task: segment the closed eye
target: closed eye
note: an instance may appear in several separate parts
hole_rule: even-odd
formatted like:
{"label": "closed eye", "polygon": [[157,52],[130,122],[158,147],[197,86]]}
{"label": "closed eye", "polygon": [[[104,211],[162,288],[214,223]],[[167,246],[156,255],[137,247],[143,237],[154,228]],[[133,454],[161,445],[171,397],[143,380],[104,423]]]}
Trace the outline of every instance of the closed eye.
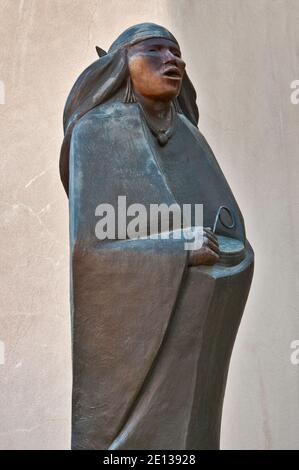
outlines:
{"label": "closed eye", "polygon": [[176,49],[172,49],[171,52],[173,55],[179,58],[181,58],[181,54],[180,51],[179,51]]}

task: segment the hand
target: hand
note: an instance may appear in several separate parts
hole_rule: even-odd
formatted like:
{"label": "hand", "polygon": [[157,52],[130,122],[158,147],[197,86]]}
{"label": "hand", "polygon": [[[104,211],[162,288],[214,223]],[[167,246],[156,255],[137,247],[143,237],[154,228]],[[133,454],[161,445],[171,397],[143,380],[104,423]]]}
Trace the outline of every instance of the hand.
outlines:
{"label": "hand", "polygon": [[203,244],[201,248],[197,250],[189,251],[189,265],[192,266],[204,265],[211,266],[215,264],[219,259],[219,246],[218,241],[216,235],[212,232],[210,228],[203,228],[203,238],[204,236]]}

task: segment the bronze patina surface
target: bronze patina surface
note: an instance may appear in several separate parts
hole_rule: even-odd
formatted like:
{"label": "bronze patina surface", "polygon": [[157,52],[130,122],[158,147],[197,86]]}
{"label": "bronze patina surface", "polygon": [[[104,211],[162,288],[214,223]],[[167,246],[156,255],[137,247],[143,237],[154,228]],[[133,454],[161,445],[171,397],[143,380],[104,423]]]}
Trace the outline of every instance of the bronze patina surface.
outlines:
{"label": "bronze patina surface", "polygon": [[[81,74],[71,91],[65,107],[64,120],[65,137],[62,147],[60,164],[61,178],[69,198],[71,265],[71,295],[73,366],[72,448],[77,449],[218,449],[219,445],[222,406],[231,352],[250,288],[253,271],[253,252],[246,238],[243,218],[236,201],[211,149],[197,127],[198,115],[195,91],[186,72],[179,45],[171,33],[159,25],[146,23],[127,29],[113,44],[108,53],[97,47],[99,58]],[[138,239],[99,240],[95,233],[95,209],[101,203],[109,204],[116,208],[119,196],[126,196],[127,205],[140,204],[147,208],[152,204],[177,204],[180,208],[185,204],[203,204],[204,244],[198,250],[186,250],[183,239],[145,237]]]}

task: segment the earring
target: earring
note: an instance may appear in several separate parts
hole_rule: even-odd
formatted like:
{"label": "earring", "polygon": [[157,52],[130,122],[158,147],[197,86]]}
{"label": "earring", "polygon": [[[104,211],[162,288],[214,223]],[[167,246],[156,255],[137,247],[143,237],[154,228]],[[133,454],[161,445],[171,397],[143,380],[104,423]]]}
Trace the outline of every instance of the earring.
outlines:
{"label": "earring", "polygon": [[132,86],[131,77],[129,76],[127,80],[127,84],[125,93],[124,98],[124,103],[136,103],[136,99],[134,93],[133,87]]}

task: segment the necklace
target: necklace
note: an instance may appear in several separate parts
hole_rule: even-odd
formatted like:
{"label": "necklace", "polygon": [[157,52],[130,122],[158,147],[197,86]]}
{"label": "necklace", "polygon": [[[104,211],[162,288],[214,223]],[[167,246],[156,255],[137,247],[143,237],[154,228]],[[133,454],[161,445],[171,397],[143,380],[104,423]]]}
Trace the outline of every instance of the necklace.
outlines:
{"label": "necklace", "polygon": [[142,111],[147,124],[149,128],[153,134],[157,139],[160,146],[162,146],[166,145],[166,144],[173,134],[174,130],[174,120],[175,114],[172,102],[171,104],[170,113],[171,113],[170,120],[170,124],[168,128],[158,128],[152,124],[148,115],[142,105],[139,102],[139,105]]}

